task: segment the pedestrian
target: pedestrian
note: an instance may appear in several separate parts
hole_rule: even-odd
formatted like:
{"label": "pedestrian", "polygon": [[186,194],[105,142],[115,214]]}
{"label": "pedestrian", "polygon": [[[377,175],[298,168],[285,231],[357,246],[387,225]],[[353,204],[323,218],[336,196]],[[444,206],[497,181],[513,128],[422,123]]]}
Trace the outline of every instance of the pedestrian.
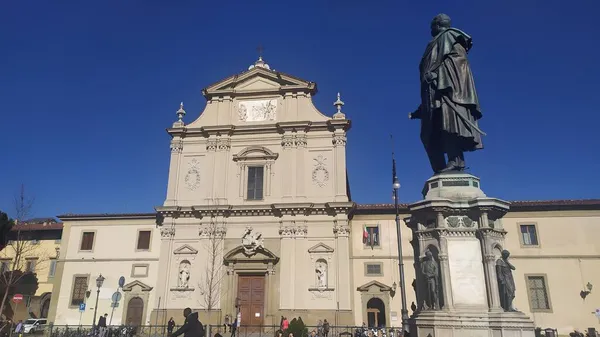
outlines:
{"label": "pedestrian", "polygon": [[185,318],[184,324],[176,331],[169,336],[176,337],[183,334],[184,337],[204,337],[204,332],[205,334],[204,328],[201,322],[199,321],[197,312],[193,312],[189,307],[184,309],[183,314]]}
{"label": "pedestrian", "polygon": [[326,318],[325,320],[324,318],[323,327],[323,336],[321,337],[328,337],[329,332],[330,328],[330,325]]}
{"label": "pedestrian", "polygon": [[19,320],[14,332],[20,337],[22,337],[23,327],[23,325],[22,320]]}
{"label": "pedestrian", "polygon": [[174,320],[173,317],[171,317],[168,322],[167,326],[167,330],[169,335],[173,333],[173,330],[175,326],[176,325]]}
{"label": "pedestrian", "polygon": [[106,312],[102,317],[101,315],[98,322],[99,336],[100,337],[105,337],[107,330],[107,326],[106,319],[108,315]]}

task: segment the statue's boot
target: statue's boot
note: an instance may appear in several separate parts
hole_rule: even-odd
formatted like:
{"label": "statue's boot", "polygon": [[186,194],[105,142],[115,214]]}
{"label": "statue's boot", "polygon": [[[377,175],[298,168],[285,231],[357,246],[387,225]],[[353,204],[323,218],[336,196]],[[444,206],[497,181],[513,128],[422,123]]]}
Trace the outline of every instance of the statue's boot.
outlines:
{"label": "statue's boot", "polygon": [[448,163],[448,164],[444,169],[440,170],[440,173],[451,172],[459,171],[463,171],[465,169],[464,165],[458,165],[454,162],[452,161]]}

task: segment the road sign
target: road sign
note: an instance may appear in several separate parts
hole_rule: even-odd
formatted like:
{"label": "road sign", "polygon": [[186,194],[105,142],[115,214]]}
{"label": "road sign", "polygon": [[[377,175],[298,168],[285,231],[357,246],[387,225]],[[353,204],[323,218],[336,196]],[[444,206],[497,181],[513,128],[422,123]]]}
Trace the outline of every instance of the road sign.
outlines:
{"label": "road sign", "polygon": [[600,309],[596,309],[595,314],[598,319],[600,319]]}
{"label": "road sign", "polygon": [[86,304],[84,303],[80,303],[79,307],[79,311],[82,312],[84,312],[86,308]]}
{"label": "road sign", "polygon": [[122,296],[120,292],[116,291],[118,292],[113,293],[112,297],[112,301],[116,303],[117,302],[119,302]]}
{"label": "road sign", "polygon": [[14,303],[20,303],[23,299],[23,295],[21,294],[15,294],[12,299]]}
{"label": "road sign", "polygon": [[119,280],[118,284],[121,289],[124,286],[125,282],[125,277],[123,276],[122,275],[119,279]]}

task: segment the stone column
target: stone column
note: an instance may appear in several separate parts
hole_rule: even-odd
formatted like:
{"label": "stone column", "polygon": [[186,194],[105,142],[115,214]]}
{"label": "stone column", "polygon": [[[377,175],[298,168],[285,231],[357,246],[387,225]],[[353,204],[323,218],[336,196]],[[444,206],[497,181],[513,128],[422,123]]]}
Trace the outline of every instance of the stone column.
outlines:
{"label": "stone column", "polygon": [[496,269],[495,270],[496,260],[496,256],[493,254],[486,254],[484,257],[484,269],[486,273],[486,281],[488,293],[489,308],[491,312],[502,312],[503,310],[500,304],[499,290],[497,282]]}
{"label": "stone column", "polygon": [[170,301],[169,294],[171,275],[172,271],[173,245],[174,244],[173,239],[175,235],[175,230],[174,221],[171,217],[164,220],[163,225],[160,230],[161,236],[161,252],[159,260],[159,270],[165,271],[159,274],[157,281],[157,296],[155,296],[156,303],[154,307],[158,307],[158,300],[161,296],[161,307],[165,309]]}
{"label": "stone column", "polygon": [[170,148],[171,152],[170,164],[169,168],[168,185],[166,200],[163,206],[175,206],[177,198],[179,175],[179,171],[181,159],[181,154],[183,150],[183,140],[179,137],[174,137],[171,142]]}
{"label": "stone column", "polygon": [[448,311],[454,311],[454,306],[453,299],[451,295],[451,280],[449,263],[448,256],[448,250],[447,239],[445,235],[440,237],[439,241],[440,247],[440,251],[438,256],[440,264],[440,269],[442,289],[442,294],[444,303],[443,310]]}

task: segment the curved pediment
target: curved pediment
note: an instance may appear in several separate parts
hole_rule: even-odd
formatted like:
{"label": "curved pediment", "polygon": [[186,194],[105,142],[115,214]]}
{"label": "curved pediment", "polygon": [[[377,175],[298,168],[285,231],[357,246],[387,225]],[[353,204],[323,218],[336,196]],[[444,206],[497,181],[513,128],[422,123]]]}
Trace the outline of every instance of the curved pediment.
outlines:
{"label": "curved pediment", "polygon": [[279,261],[279,257],[278,257],[266,248],[256,248],[254,254],[250,255],[247,254],[244,246],[240,245],[229,252],[224,256],[224,264],[227,265],[231,263],[238,263],[242,262],[251,263],[262,263],[269,264],[267,263],[275,264]]}
{"label": "curved pediment", "polygon": [[358,291],[362,292],[366,292],[374,288],[377,290],[384,292],[388,291],[392,291],[392,288],[380,282],[376,281],[371,281],[357,288]]}
{"label": "curved pediment", "polygon": [[250,146],[243,149],[237,154],[233,155],[233,161],[250,160],[274,160],[278,158],[278,154],[272,151],[265,147],[259,146]]}

